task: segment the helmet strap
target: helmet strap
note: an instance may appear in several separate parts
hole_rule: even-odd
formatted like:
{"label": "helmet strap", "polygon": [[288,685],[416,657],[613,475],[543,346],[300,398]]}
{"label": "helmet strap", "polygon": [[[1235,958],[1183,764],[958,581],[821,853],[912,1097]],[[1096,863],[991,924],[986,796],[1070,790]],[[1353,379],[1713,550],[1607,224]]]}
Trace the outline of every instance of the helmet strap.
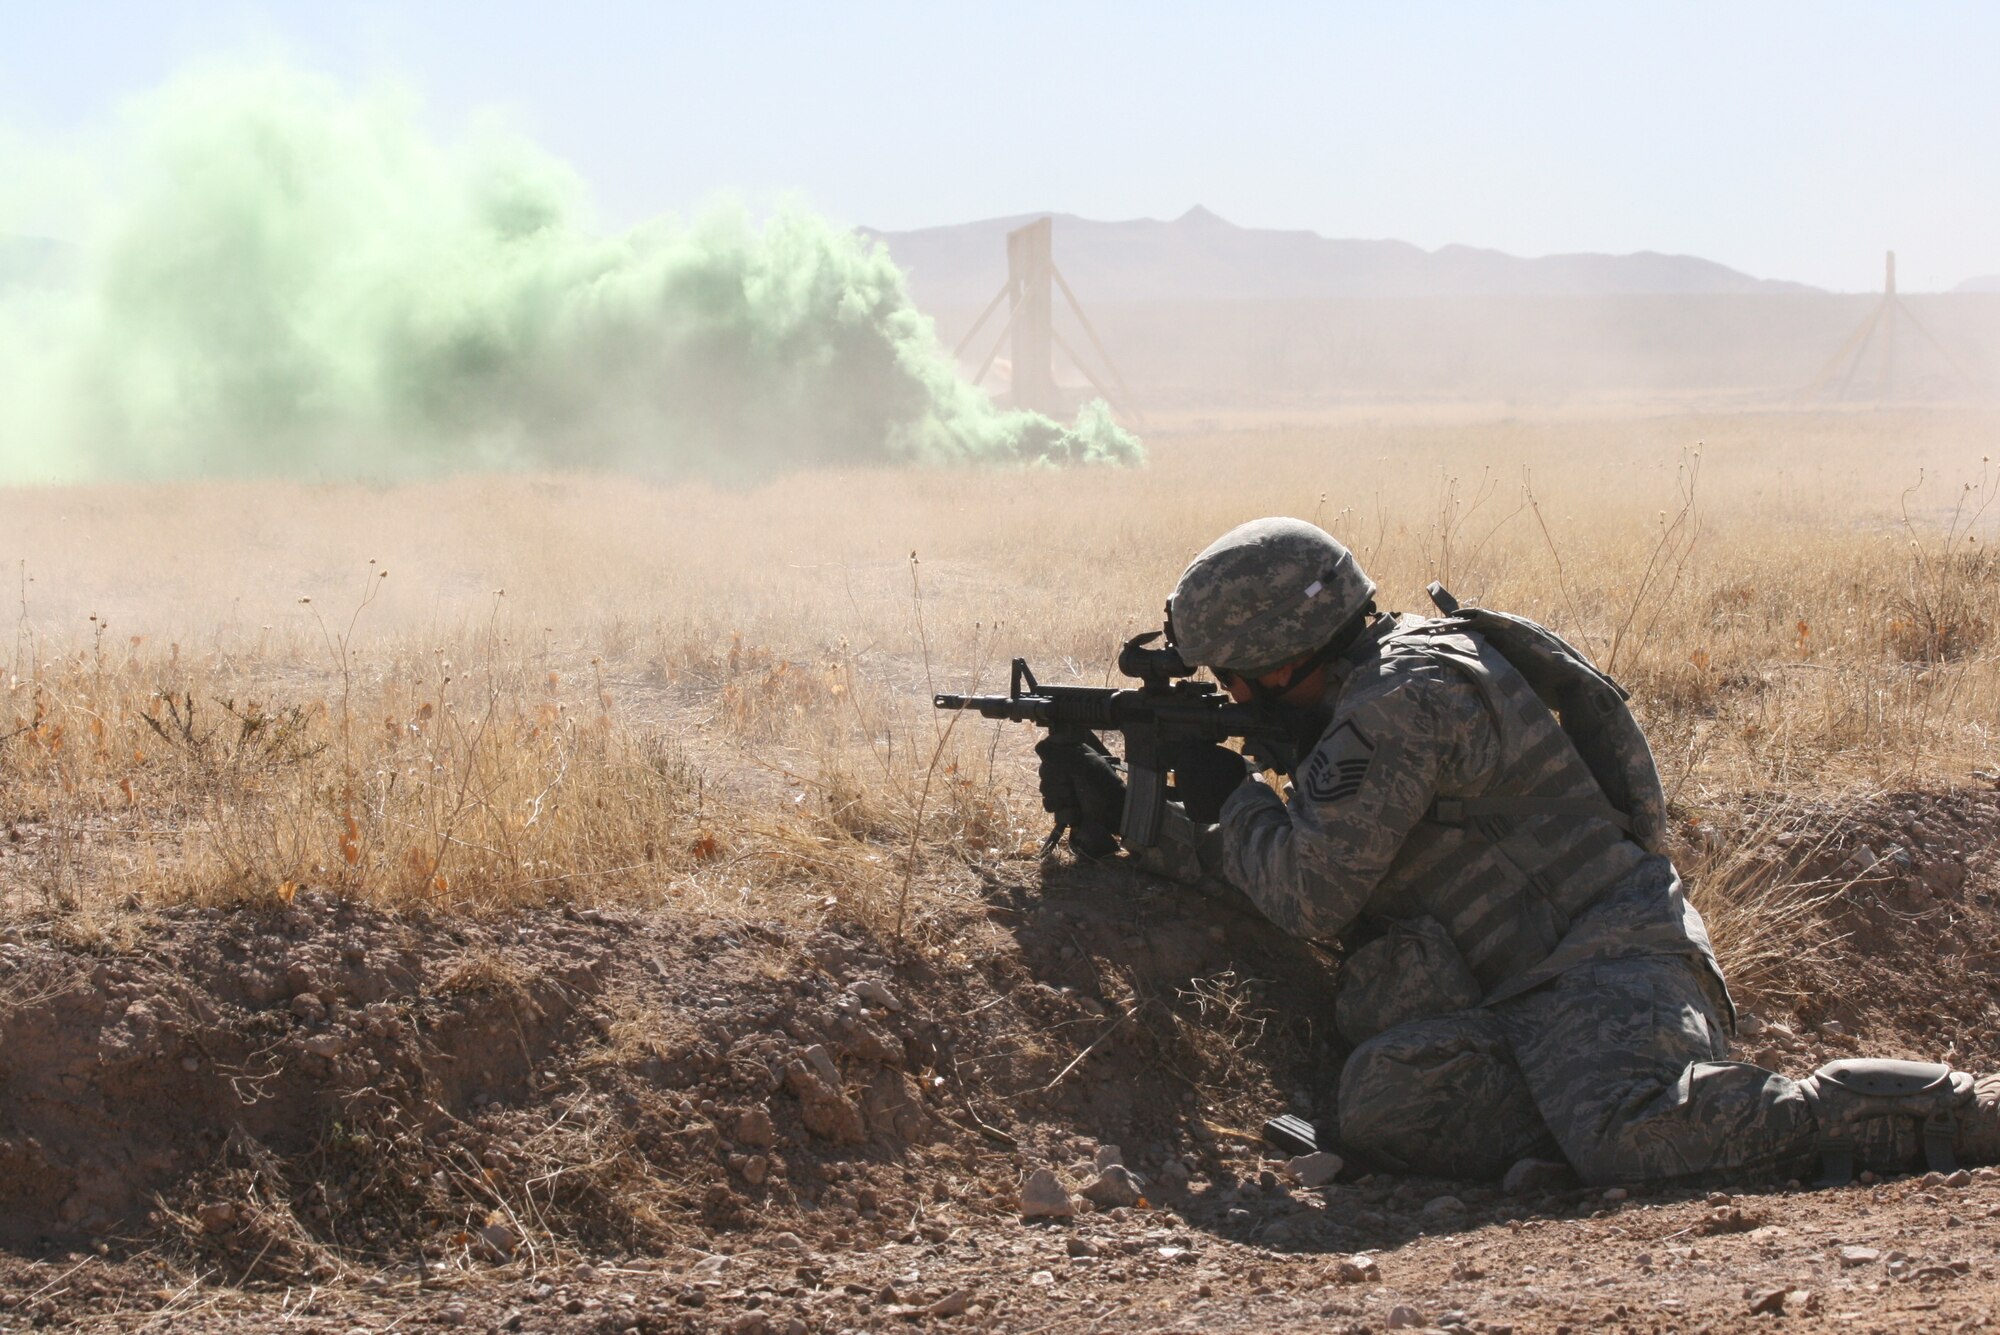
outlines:
{"label": "helmet strap", "polygon": [[1253,678],[1243,677],[1253,700],[1259,703],[1276,703],[1296,688],[1320,668],[1343,656],[1357,641],[1375,613],[1375,605],[1371,599],[1341,626],[1325,643],[1290,668],[1282,682],[1274,686],[1267,685]]}

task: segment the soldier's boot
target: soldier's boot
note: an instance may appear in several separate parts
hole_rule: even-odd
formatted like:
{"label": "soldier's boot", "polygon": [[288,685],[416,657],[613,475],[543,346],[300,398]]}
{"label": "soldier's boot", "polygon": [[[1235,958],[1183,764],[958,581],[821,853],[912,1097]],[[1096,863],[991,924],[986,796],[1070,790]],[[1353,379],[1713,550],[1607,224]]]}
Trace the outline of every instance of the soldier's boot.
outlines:
{"label": "soldier's boot", "polygon": [[1857,1169],[1899,1173],[1921,1165],[1937,1171],[1952,1171],[1961,1159],[1982,1164],[2000,1159],[2000,1077],[1976,1078],[1942,1064],[1880,1059],[1849,1059],[1827,1064],[1799,1083],[1816,1120],[1825,1184],[1838,1185],[1850,1180]]}
{"label": "soldier's boot", "polygon": [[1958,1117],[1959,1124],[1956,1147],[1959,1158],[1966,1163],[1980,1165],[2000,1164],[2000,1072],[1977,1077],[1974,1083],[1974,1097]]}

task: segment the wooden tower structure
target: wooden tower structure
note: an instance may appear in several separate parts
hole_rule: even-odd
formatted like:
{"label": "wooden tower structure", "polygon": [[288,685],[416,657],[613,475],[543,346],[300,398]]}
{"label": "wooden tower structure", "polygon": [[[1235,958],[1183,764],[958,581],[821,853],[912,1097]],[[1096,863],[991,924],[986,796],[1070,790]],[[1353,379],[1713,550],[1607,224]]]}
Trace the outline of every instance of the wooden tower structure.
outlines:
{"label": "wooden tower structure", "polygon": [[[953,356],[959,359],[1003,303],[1008,311],[997,337],[972,381],[981,384],[993,368],[1003,346],[1010,348],[1010,395],[1013,406],[1061,419],[1070,412],[1054,376],[1054,353],[1059,348],[1098,393],[1117,410],[1143,423],[1129,392],[1105,346],[1053,259],[1052,219],[1045,216],[1007,234],[1008,277],[1002,287],[961,340]],[[1104,374],[1101,378],[1061,335],[1055,324],[1055,295],[1058,290],[1093,348]],[[1115,394],[1105,386],[1107,380],[1118,387]]]}
{"label": "wooden tower structure", "polygon": [[1886,252],[1884,290],[1880,301],[1829,362],[1807,390],[1808,396],[1841,400],[1858,397],[1892,399],[1900,388],[1899,338],[1906,342],[1912,334],[1934,352],[1957,385],[1969,389],[1973,379],[1955,357],[1926,329],[1897,294],[1895,251]]}

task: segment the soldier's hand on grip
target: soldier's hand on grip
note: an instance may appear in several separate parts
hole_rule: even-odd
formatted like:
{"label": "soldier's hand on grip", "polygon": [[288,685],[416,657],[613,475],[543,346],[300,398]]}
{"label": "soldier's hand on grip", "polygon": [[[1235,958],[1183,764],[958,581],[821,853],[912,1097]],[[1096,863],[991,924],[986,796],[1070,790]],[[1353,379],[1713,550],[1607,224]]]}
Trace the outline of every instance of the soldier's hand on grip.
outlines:
{"label": "soldier's hand on grip", "polygon": [[1190,819],[1204,825],[1216,824],[1222,804],[1248,777],[1250,765],[1241,753],[1223,745],[1195,743],[1187,746],[1172,757],[1171,763],[1174,774],[1174,794],[1181,802]]}
{"label": "soldier's hand on grip", "polygon": [[1035,746],[1040,761],[1039,784],[1043,807],[1058,819],[1058,827],[1069,826],[1071,848],[1083,856],[1098,858],[1112,855],[1118,848],[1114,833],[1122,823],[1126,786],[1102,741],[1088,731],[1074,734],[1052,732]]}

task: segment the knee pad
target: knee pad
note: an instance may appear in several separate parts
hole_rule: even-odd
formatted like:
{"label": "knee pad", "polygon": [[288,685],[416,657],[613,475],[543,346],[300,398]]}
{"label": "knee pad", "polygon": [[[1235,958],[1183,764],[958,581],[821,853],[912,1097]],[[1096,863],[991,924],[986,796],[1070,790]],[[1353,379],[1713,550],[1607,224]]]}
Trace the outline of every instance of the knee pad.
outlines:
{"label": "knee pad", "polygon": [[1924,1163],[1936,1172],[1953,1169],[1958,1110],[1972,1101],[1974,1077],[1941,1064],[1885,1059],[1848,1059],[1828,1063],[1799,1084],[1817,1124],[1826,1185],[1841,1185],[1852,1179],[1856,1167],[1895,1172],[1914,1165],[1920,1152]]}

